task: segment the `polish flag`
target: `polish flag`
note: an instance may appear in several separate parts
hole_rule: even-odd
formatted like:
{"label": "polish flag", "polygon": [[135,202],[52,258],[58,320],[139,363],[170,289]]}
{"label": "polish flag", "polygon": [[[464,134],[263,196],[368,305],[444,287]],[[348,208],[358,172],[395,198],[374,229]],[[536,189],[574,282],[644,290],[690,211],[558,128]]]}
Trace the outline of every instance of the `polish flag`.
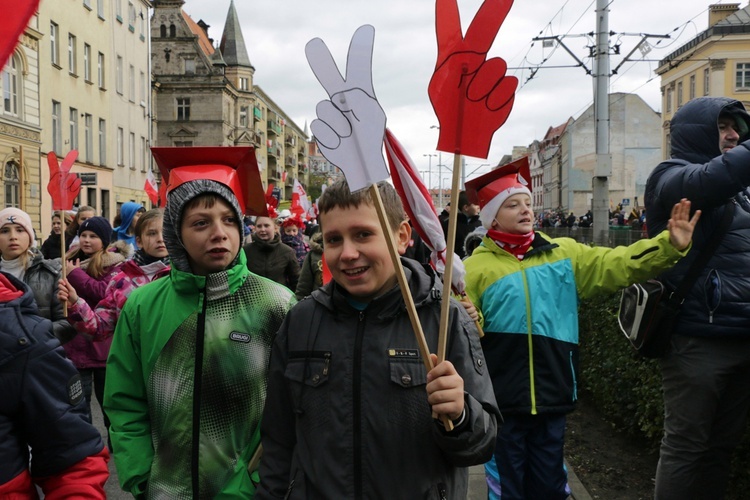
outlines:
{"label": "polish flag", "polygon": [[145,182],[144,189],[147,194],[153,205],[158,205],[158,201],[159,197],[157,185],[153,172],[149,169]]}

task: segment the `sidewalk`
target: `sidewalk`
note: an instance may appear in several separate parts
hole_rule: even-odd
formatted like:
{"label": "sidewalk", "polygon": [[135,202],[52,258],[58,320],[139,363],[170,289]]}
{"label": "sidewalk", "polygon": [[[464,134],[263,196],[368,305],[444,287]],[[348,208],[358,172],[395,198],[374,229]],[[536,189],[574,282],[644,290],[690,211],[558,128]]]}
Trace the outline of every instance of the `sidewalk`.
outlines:
{"label": "sidewalk", "polygon": [[[467,500],[486,500],[487,496],[487,490],[483,466],[474,466],[469,469],[469,488]],[[569,464],[565,463],[568,470],[568,483],[572,493],[570,498],[573,500],[593,500],[572,469]]]}

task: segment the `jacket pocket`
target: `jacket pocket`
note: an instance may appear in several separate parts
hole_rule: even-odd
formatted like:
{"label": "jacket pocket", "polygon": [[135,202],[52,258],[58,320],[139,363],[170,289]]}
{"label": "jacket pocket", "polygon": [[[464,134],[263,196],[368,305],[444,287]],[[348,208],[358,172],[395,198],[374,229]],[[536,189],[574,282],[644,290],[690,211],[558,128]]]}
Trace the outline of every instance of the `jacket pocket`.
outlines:
{"label": "jacket pocket", "polygon": [[330,421],[329,413],[331,409],[331,392],[329,380],[332,355],[331,351],[290,352],[284,375],[288,382],[291,397],[298,420],[298,425],[304,425],[308,432],[325,426]]}
{"label": "jacket pocket", "polygon": [[[431,420],[431,411],[427,401],[426,382],[427,372],[419,355],[414,359],[406,359],[398,356],[399,350],[389,349],[389,372],[390,382],[389,396],[383,400],[387,402],[387,410],[388,420],[395,425],[401,425],[405,422],[412,422],[417,425],[428,426]],[[424,421],[420,423],[415,420]]]}

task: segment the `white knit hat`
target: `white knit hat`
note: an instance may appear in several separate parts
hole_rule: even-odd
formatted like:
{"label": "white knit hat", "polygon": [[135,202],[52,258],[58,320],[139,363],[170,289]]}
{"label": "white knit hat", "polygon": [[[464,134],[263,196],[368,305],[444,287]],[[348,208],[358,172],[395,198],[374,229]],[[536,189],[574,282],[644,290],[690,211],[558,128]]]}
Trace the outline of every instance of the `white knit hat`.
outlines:
{"label": "white knit hat", "polygon": [[36,248],[37,244],[35,233],[30,216],[25,212],[17,208],[9,207],[0,211],[0,228],[7,224],[18,224],[29,234],[31,242],[30,248]]}

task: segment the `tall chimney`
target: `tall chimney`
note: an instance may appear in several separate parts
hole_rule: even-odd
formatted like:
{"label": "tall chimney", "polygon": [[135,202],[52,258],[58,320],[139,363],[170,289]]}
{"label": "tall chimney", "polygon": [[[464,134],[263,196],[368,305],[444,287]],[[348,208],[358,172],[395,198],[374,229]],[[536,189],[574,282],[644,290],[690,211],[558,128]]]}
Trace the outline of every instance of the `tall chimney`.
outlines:
{"label": "tall chimney", "polygon": [[709,28],[713,26],[739,10],[739,3],[734,3],[732,4],[713,4],[709,6],[709,22],[708,26]]}

